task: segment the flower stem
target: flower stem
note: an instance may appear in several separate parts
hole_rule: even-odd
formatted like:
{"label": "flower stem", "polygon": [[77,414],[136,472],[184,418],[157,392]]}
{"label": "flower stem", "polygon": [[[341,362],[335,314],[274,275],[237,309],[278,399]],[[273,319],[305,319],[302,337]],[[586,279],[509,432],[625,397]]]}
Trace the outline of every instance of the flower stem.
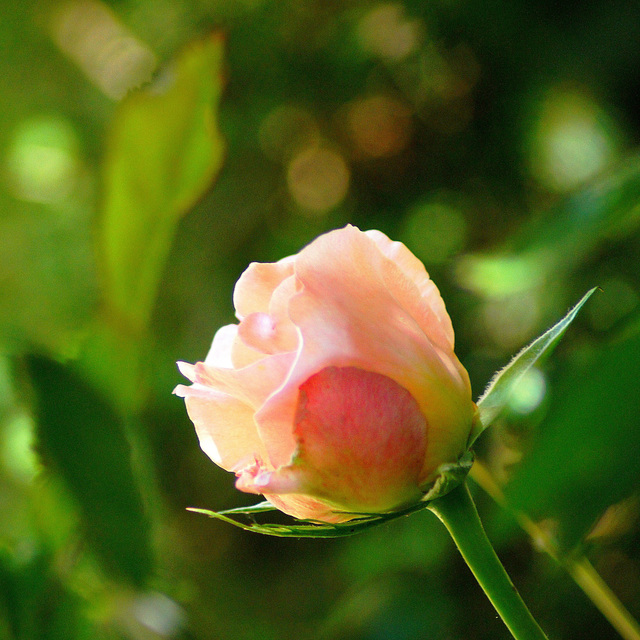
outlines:
{"label": "flower stem", "polygon": [[520,597],[503,567],[486,535],[467,485],[465,482],[444,496],[430,503],[429,508],[443,523],[451,535],[461,554],[496,610],[516,640],[547,640],[546,636],[533,617]]}

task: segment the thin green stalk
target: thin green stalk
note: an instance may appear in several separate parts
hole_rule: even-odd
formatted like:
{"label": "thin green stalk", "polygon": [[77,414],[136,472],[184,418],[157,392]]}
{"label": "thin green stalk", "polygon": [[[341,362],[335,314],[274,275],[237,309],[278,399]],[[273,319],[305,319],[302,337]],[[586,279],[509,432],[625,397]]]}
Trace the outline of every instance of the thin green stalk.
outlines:
{"label": "thin green stalk", "polygon": [[464,559],[496,610],[516,640],[547,640],[546,636],[529,611],[510,580],[487,537],[465,481],[460,486],[444,496],[431,502],[429,507],[447,528]]}

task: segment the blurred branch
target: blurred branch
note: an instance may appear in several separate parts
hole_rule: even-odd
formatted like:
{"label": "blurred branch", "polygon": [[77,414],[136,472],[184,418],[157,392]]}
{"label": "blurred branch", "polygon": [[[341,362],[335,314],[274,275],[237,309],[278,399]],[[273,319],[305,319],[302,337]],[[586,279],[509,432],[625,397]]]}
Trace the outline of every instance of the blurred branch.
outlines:
{"label": "blurred branch", "polygon": [[511,508],[502,489],[486,466],[477,459],[469,475],[481,487],[502,507],[510,512],[524,531],[530,536],[536,548],[546,553],[567,571],[576,583],[622,637],[626,640],[640,640],[640,626],[596,571],[585,555],[567,556],[560,553],[558,546],[551,534],[532,520],[527,514]]}

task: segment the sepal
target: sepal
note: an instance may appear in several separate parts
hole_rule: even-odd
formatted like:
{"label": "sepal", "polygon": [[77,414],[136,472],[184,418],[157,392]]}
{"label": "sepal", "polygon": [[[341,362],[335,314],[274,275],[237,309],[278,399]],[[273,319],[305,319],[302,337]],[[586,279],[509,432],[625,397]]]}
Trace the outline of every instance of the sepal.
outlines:
{"label": "sepal", "polygon": [[549,355],[583,306],[596,290],[597,286],[586,293],[583,297],[561,320],[514,356],[510,363],[495,375],[478,401],[479,418],[471,432],[468,444],[470,448],[484,430],[493,423],[508,403],[513,390],[526,373],[545,355]]}

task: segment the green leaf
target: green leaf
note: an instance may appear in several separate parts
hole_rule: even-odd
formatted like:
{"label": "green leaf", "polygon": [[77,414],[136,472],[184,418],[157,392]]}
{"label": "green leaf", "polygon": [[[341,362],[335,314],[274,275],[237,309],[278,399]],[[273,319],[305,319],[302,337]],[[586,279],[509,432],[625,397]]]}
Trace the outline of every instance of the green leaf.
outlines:
{"label": "green leaf", "polygon": [[151,570],[150,529],[131,465],[131,450],[125,434],[125,428],[118,414],[98,393],[70,368],[41,357],[30,357],[28,367],[37,397],[37,447],[45,466],[50,472],[58,474],[78,504],[89,543],[102,561],[104,567],[116,577],[141,587]]}
{"label": "green leaf", "polygon": [[109,133],[104,170],[104,205],[99,232],[99,238],[107,303],[135,329],[143,328],[147,323],[177,224],[211,185],[223,162],[224,144],[216,121],[223,84],[222,66],[224,42],[220,33],[187,48],[151,87],[130,95],[121,103]]}
{"label": "green leaf", "polygon": [[507,404],[514,389],[523,376],[534,366],[543,355],[548,355],[556,345],[583,306],[597,289],[593,288],[569,311],[565,317],[517,354],[508,365],[496,374],[479,400],[478,405],[480,420],[480,425],[470,436],[469,447],[473,444],[478,437],[498,416]]}
{"label": "green leaf", "polygon": [[[506,489],[509,504],[515,509],[526,513],[535,519],[553,522],[553,527],[564,550],[573,548],[590,529],[607,507],[624,499],[640,488],[640,398],[636,384],[640,359],[640,330],[625,339],[597,350],[578,352],[561,367],[554,381],[552,395],[546,418],[539,430],[532,449],[528,453]],[[608,520],[615,527],[616,517]]]}

